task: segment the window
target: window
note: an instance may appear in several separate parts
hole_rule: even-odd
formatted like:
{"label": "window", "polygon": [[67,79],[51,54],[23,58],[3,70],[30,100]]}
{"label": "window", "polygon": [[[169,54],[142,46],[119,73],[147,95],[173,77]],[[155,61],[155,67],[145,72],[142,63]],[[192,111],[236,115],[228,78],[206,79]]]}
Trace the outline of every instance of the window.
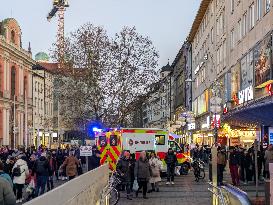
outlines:
{"label": "window", "polygon": [[235,38],[234,29],[232,29],[230,35],[231,48],[232,50],[235,46]]}
{"label": "window", "polygon": [[165,135],[155,135],[155,139],[156,145],[165,145]]}
{"label": "window", "polygon": [[214,40],[214,30],[212,26],[211,31],[211,44],[213,44]]}
{"label": "window", "polygon": [[15,31],[13,29],[11,32],[11,41],[14,45],[15,43]]}
{"label": "window", "polygon": [[231,14],[233,14],[234,10],[234,1],[236,0],[230,0],[231,6],[230,4],[231,8]]}
{"label": "window", "polygon": [[268,13],[270,10],[270,0],[265,0],[265,13]]}
{"label": "window", "polygon": [[249,27],[250,31],[254,26],[255,22],[255,15],[254,2],[249,8]]}
{"label": "window", "polygon": [[118,140],[117,135],[111,135],[110,138],[110,146],[117,146],[118,144]]}
{"label": "window", "polygon": [[262,12],[261,11],[262,6],[261,1],[262,0],[256,0],[256,19],[257,21],[260,20]]}
{"label": "window", "polygon": [[13,66],[11,69],[11,96],[13,97],[16,93],[16,68]]}
{"label": "window", "polygon": [[247,12],[243,15],[242,28],[242,36],[245,36],[247,31]]}
{"label": "window", "polygon": [[238,40],[241,40],[242,36],[242,22],[241,18],[238,22]]}
{"label": "window", "polygon": [[[99,139],[99,143],[101,147],[106,147],[107,145],[107,141],[106,136],[100,136]],[[129,143],[130,146],[132,146],[134,142],[133,141],[131,138],[128,143]]]}

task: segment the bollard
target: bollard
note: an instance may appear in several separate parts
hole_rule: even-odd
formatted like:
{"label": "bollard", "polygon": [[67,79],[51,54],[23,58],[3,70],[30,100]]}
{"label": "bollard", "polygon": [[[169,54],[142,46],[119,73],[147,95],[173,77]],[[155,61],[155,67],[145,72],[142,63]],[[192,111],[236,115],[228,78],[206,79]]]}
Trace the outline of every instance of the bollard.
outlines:
{"label": "bollard", "polygon": [[265,181],[265,205],[270,205],[270,181],[271,180],[267,179]]}

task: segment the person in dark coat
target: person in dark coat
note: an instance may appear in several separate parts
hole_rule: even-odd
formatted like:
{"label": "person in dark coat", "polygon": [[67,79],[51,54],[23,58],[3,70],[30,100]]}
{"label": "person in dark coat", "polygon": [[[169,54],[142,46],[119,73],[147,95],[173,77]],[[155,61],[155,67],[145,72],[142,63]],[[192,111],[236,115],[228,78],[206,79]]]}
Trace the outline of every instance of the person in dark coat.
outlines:
{"label": "person in dark coat", "polygon": [[177,163],[177,158],[172,149],[173,148],[169,148],[167,155],[166,153],[165,161],[167,165],[167,180],[166,184],[169,185],[171,181],[171,184],[174,184],[174,177],[175,167]]}
{"label": "person in dark coat", "polygon": [[10,185],[10,184],[6,179],[2,178],[0,178],[0,204],[9,205],[15,205],[16,203],[16,198],[13,191],[11,186]]}
{"label": "person in dark coat", "polygon": [[132,198],[130,196],[131,190],[130,186],[131,180],[131,166],[130,153],[126,151],[125,151],[120,159],[117,164],[116,170],[120,177],[121,177],[123,185],[125,185],[127,193],[127,198],[128,200],[132,200]]}
{"label": "person in dark coat", "polygon": [[130,165],[130,169],[131,179],[130,186],[131,192],[133,190],[134,176],[134,170],[136,161],[135,156],[135,154],[131,154],[130,159],[131,167]]}
{"label": "person in dark coat", "polygon": [[250,150],[246,151],[245,152],[244,162],[245,174],[245,184],[246,184],[251,181],[252,181],[253,171],[253,167],[252,156],[251,156],[252,154]]}
{"label": "person in dark coat", "polygon": [[231,149],[229,160],[229,164],[230,172],[232,180],[232,182],[234,186],[238,186],[239,184],[239,175],[238,171],[240,161],[240,157],[237,151],[233,148],[234,149]]}
{"label": "person in dark coat", "polygon": [[100,151],[96,150],[92,156],[90,157],[88,157],[88,171],[98,168],[100,165],[100,158],[101,160],[100,155]]}
{"label": "person in dark coat", "polygon": [[[56,159],[57,165],[56,170],[59,171],[60,167],[62,164],[64,160],[64,158],[61,148],[59,147],[56,152]],[[57,173],[56,176],[57,180],[59,180],[59,173]]]}
{"label": "person in dark coat", "polygon": [[151,168],[148,160],[146,156],[146,152],[144,151],[142,152],[141,152],[139,160],[135,163],[135,167],[134,171],[135,179],[137,179],[139,187],[139,188],[136,192],[136,197],[138,197],[138,193],[141,188],[143,188],[143,197],[144,199],[148,199],[146,195],[147,191],[147,185],[151,175]]}

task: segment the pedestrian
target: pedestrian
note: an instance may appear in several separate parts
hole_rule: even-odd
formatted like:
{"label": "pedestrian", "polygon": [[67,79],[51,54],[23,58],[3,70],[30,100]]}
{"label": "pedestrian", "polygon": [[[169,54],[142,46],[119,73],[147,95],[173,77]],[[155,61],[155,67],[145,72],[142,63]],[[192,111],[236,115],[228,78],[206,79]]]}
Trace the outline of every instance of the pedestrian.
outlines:
{"label": "pedestrian", "polygon": [[238,171],[239,165],[239,156],[237,152],[234,148],[231,148],[230,152],[229,161],[230,175],[231,173],[232,182],[234,186],[238,186],[239,184],[239,175]]}
{"label": "pedestrian", "polygon": [[175,167],[177,163],[177,158],[172,149],[173,148],[169,148],[168,151],[167,155],[166,153],[165,161],[167,165],[167,180],[166,184],[168,185],[171,184],[169,183],[174,184],[174,177],[175,171]]}
{"label": "pedestrian", "polygon": [[131,163],[130,169],[130,173],[131,175],[130,180],[131,178],[130,186],[130,190],[133,191],[133,186],[135,178],[134,175],[134,170],[136,161],[135,156],[135,155],[133,152],[130,156],[130,165]]}
{"label": "pedestrian", "polygon": [[0,177],[7,180],[10,184],[12,189],[13,187],[13,183],[11,178],[10,175],[4,172],[4,163],[3,165],[2,161],[0,161]]}
{"label": "pedestrian", "polygon": [[16,203],[16,198],[12,189],[9,182],[5,179],[1,177],[0,178],[0,204],[3,205],[15,205]]}
{"label": "pedestrian", "polygon": [[116,170],[119,176],[121,177],[122,183],[126,188],[127,194],[127,198],[128,200],[132,200],[132,198],[130,196],[131,190],[130,186],[131,178],[131,171],[130,167],[131,167],[130,157],[130,153],[127,151],[125,151],[122,155],[122,156],[119,160],[117,164]]}
{"label": "pedestrian", "polygon": [[35,195],[36,197],[40,195],[44,194],[45,190],[45,188],[50,171],[50,166],[48,161],[46,157],[46,152],[42,153],[38,160],[35,161],[34,166],[32,171],[32,175],[33,177],[35,173],[36,175],[37,185],[35,191]]}
{"label": "pedestrian", "polygon": [[[36,156],[33,154],[32,153],[28,162],[29,171],[30,175],[30,180],[28,182],[29,185],[33,179],[34,185],[36,185],[36,174],[34,173],[33,177],[32,175],[33,171],[35,162],[36,160]],[[30,192],[29,190],[29,194],[26,200],[28,201],[34,198],[35,198],[35,187],[33,187],[33,188]]]}
{"label": "pedestrian", "polygon": [[8,157],[4,165],[4,172],[10,175],[11,177],[12,175],[12,170],[15,163],[15,157],[11,156],[8,156]]}
{"label": "pedestrian", "polygon": [[151,177],[149,182],[151,183],[152,189],[147,193],[154,191],[160,192],[159,191],[159,183],[161,180],[160,174],[162,166],[162,161],[158,159],[155,153],[153,151],[150,156],[149,163],[151,167]]}
{"label": "pedestrian", "polygon": [[217,162],[218,178],[218,184],[221,185],[223,184],[223,172],[224,172],[227,161],[226,153],[225,152],[225,148],[223,147],[224,148],[219,147],[217,155]]}
{"label": "pedestrian", "polygon": [[92,152],[92,156],[90,157],[88,157],[88,171],[98,168],[100,165],[100,158],[101,160],[100,155],[100,151],[98,150],[94,150],[96,151]]}
{"label": "pedestrian", "polygon": [[19,158],[18,159],[14,165],[13,170],[12,168],[13,178],[14,188],[14,192],[16,196],[16,203],[22,203],[23,201],[23,190],[26,180],[26,179],[29,174],[29,170],[27,164],[28,163],[24,160],[23,159],[23,154],[19,154],[17,158]]}
{"label": "pedestrian", "polygon": [[135,180],[136,178],[139,186],[139,188],[136,192],[136,197],[138,197],[138,193],[141,188],[142,188],[143,192],[143,197],[144,199],[148,199],[146,195],[147,191],[147,185],[150,178],[150,174],[151,170],[149,162],[146,156],[146,152],[144,151],[140,153],[140,155],[139,160],[136,162],[135,167],[134,173],[135,175]]}
{"label": "pedestrian", "polygon": [[245,151],[244,154],[245,155],[244,160],[245,176],[245,180],[244,184],[248,184],[251,180],[252,182],[253,171],[253,167],[252,154],[251,150],[247,150],[249,151]]}
{"label": "pedestrian", "polygon": [[47,182],[47,191],[49,191],[53,189],[54,188],[53,179],[54,174],[56,170],[57,166],[56,158],[52,156],[54,154],[50,152],[48,152],[47,160],[48,160],[50,168],[49,174]]}
{"label": "pedestrian", "polygon": [[65,160],[61,167],[66,167],[65,173],[66,171],[66,176],[68,176],[69,180],[70,180],[74,179],[77,174],[77,169],[79,165],[79,161],[74,155],[74,153],[72,149],[70,152],[69,150],[69,155]]}
{"label": "pedestrian", "polygon": [[62,151],[60,147],[59,146],[56,152],[56,156],[57,166],[56,170],[58,173],[56,173],[56,177],[58,181],[61,174],[60,172],[59,174],[59,171],[62,164],[64,160],[64,157]]}
{"label": "pedestrian", "polygon": [[266,178],[270,178],[269,165],[269,163],[273,163],[273,146],[271,143],[268,147],[268,148],[265,152],[265,157],[264,155],[265,163],[265,176]]}

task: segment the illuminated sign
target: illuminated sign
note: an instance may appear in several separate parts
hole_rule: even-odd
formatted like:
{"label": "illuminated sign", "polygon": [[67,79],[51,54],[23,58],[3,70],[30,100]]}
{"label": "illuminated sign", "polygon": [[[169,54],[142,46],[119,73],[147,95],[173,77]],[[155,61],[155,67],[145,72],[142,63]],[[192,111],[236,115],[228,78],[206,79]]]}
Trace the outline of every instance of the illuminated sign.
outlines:
{"label": "illuminated sign", "polygon": [[267,86],[266,84],[266,88],[265,86],[267,93],[270,95],[268,96],[272,96],[273,94],[272,84],[268,84]]}
{"label": "illuminated sign", "polygon": [[246,89],[239,91],[238,96],[239,100],[239,104],[243,104],[243,103],[248,101],[253,100],[254,97],[253,92],[253,87],[251,86],[247,87]]}
{"label": "illuminated sign", "polygon": [[192,123],[188,124],[188,130],[194,130],[195,128],[195,123]]}
{"label": "illuminated sign", "polygon": [[208,129],[210,125],[210,116],[207,116],[207,119],[206,123],[202,124],[201,128],[202,126],[202,129],[206,129],[207,128]]}
{"label": "illuminated sign", "polygon": [[216,128],[215,127],[219,128],[220,126],[221,121],[220,120],[221,116],[219,115],[214,115],[213,117],[212,124],[212,128]]}

